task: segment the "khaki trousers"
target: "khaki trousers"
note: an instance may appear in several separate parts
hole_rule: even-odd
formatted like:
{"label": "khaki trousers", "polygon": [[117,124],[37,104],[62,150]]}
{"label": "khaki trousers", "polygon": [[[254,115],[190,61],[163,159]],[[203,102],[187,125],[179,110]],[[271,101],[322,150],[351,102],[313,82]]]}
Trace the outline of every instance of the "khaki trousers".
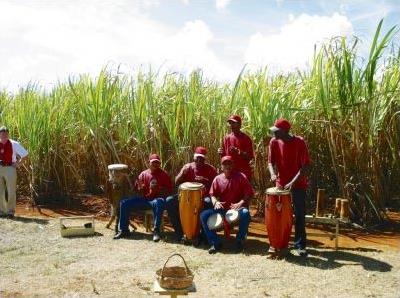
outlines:
{"label": "khaki trousers", "polygon": [[[0,166],[0,214],[3,213],[14,214],[16,206],[16,185],[17,177],[16,168],[13,166]],[[5,192],[7,188],[8,200],[6,200]]]}

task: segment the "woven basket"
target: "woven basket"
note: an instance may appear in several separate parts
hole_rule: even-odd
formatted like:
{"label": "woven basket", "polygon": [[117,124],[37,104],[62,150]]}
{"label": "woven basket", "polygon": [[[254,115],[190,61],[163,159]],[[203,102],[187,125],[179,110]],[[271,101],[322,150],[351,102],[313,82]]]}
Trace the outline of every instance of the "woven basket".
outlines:
{"label": "woven basket", "polygon": [[[194,278],[193,274],[189,268],[188,268],[186,263],[183,257],[179,254],[173,254],[168,258],[164,264],[163,268],[156,271],[157,279],[159,283],[162,288],[171,289],[183,289],[191,287],[193,283],[193,278]],[[166,267],[169,260],[175,256],[179,256],[183,261],[185,267],[180,266],[176,266]]]}

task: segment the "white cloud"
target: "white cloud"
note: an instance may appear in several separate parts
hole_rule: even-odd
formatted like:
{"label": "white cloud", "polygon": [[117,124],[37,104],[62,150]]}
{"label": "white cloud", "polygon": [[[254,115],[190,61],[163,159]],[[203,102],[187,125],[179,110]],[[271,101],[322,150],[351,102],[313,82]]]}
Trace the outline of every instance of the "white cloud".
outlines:
{"label": "white cloud", "polygon": [[189,5],[189,0],[181,0],[181,2],[185,5]]}
{"label": "white cloud", "polygon": [[163,67],[164,70],[188,72],[200,67],[208,77],[225,78],[231,73],[228,69],[218,58],[210,46],[214,39],[214,35],[205,22],[198,20],[185,23],[180,29],[154,21],[143,11],[145,3],[158,3],[152,0],[141,2],[123,0],[107,1],[88,1],[70,0],[72,1],[55,2],[51,5],[27,2],[7,1],[0,2],[0,60],[0,86],[14,91],[18,85],[23,86],[31,80],[48,87],[60,80],[65,80],[68,76],[83,73],[97,75],[100,69],[110,63],[116,65],[123,64],[125,69],[139,68],[144,66]]}
{"label": "white cloud", "polygon": [[230,4],[231,0],[216,0],[216,6],[217,10],[221,12],[225,10],[229,4]]}
{"label": "white cloud", "polygon": [[336,36],[348,36],[353,34],[353,26],[346,16],[335,13],[331,16],[323,16],[302,14],[296,18],[289,17],[289,23],[280,28],[279,33],[268,35],[264,35],[260,33],[253,34],[250,38],[248,47],[245,53],[245,62],[250,64],[250,68],[256,68],[262,65],[266,65],[274,71],[289,71],[298,68],[305,68],[313,55],[314,45],[325,41]]}

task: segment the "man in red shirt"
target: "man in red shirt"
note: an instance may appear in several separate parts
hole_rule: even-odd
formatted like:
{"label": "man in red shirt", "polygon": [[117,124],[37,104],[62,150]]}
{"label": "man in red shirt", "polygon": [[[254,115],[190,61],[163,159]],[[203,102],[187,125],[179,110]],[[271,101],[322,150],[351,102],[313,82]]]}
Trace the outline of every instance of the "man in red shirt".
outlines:
{"label": "man in red shirt", "polygon": [[[298,251],[299,255],[306,256],[306,240],[305,219],[306,207],[305,209],[306,191],[308,185],[307,174],[310,164],[310,160],[307,145],[302,137],[291,135],[289,132],[291,125],[286,119],[278,119],[270,129],[274,134],[275,137],[272,138],[269,145],[268,166],[271,176],[271,180],[276,182],[276,187],[291,190],[293,202],[295,218],[295,231],[294,246]],[[270,248],[271,252],[274,252],[274,248]]]}
{"label": "man in red shirt", "polygon": [[222,143],[222,147],[218,149],[218,153],[223,157],[228,155],[233,157],[234,163],[236,169],[244,174],[250,180],[252,176],[252,170],[250,166],[250,161],[254,158],[253,143],[250,137],[241,131],[242,118],[238,115],[231,115],[228,120],[229,125],[231,130],[231,133],[225,136]]}
{"label": "man in red shirt", "polygon": [[234,169],[234,158],[228,155],[223,157],[221,160],[222,169],[223,173],[215,177],[212,183],[209,194],[210,194],[213,207],[212,209],[203,210],[200,215],[202,227],[207,237],[208,241],[211,246],[209,250],[210,255],[216,253],[221,247],[221,243],[215,231],[209,230],[207,223],[209,217],[216,213],[220,213],[223,217],[229,209],[234,209],[239,211],[239,231],[236,237],[236,251],[240,253],[243,249],[243,242],[247,234],[250,221],[249,204],[250,200],[254,195],[253,189],[249,181],[244,174]]}
{"label": "man in red shirt", "polygon": [[125,199],[120,202],[119,231],[114,237],[114,239],[118,239],[126,237],[130,235],[129,229],[128,225],[131,211],[135,210],[152,209],[154,216],[154,226],[153,241],[158,242],[160,239],[160,229],[162,214],[165,206],[164,198],[171,194],[173,190],[172,182],[167,173],[160,168],[161,162],[159,157],[156,153],[149,156],[149,169],[141,172],[136,181],[134,186],[135,190],[141,195],[126,199]]}
{"label": "man in red shirt", "polygon": [[[196,182],[201,183],[205,186],[205,190],[204,197],[205,208],[210,208],[211,202],[210,198],[208,197],[211,184],[213,180],[217,174],[216,168],[206,162],[207,149],[203,147],[196,147],[194,154],[194,161],[184,165],[179,173],[175,179],[175,183],[177,186],[185,182]],[[173,196],[169,196],[166,200],[166,208],[168,212],[169,218],[174,228],[176,234],[177,240],[181,240],[183,235],[179,214],[179,205],[178,196],[177,194]]]}
{"label": "man in red shirt", "polygon": [[[0,129],[0,217],[7,217],[11,219],[15,217],[14,216],[16,205],[16,196],[17,168],[19,164],[29,153],[18,142],[9,138],[9,131],[7,127],[3,126]],[[5,194],[6,188],[8,195],[7,201]]]}

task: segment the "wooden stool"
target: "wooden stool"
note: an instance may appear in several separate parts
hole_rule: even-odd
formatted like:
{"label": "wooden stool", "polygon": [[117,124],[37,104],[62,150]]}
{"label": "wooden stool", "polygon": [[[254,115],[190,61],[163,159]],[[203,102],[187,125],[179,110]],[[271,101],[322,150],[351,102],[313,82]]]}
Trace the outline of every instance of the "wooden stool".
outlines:
{"label": "wooden stool", "polygon": [[[144,216],[144,224],[146,231],[146,232],[150,232],[151,230],[152,225],[153,221],[153,211],[150,209],[146,210],[145,209]],[[164,216],[164,211],[161,217],[161,221],[160,232],[164,232],[164,222],[163,218]]]}

